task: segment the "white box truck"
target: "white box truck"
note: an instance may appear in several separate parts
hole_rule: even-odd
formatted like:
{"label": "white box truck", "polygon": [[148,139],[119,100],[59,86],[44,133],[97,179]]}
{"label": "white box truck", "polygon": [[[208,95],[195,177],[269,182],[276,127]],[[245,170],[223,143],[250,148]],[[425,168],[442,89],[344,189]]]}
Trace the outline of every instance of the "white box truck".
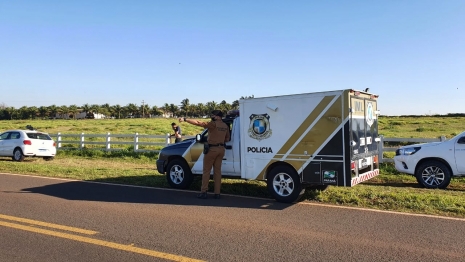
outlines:
{"label": "white box truck", "polygon": [[[329,185],[350,187],[369,179],[379,174],[378,159],[378,120],[377,95],[350,89],[332,91],[258,98],[243,99],[239,100],[239,110],[227,114],[223,121],[230,127],[231,140],[225,144],[226,151],[222,167],[222,177],[266,181],[269,192],[279,202],[295,202],[306,188],[313,189],[324,189]],[[192,183],[194,175],[202,175],[203,153],[203,145],[207,140],[208,132],[205,130],[194,139],[188,139],[161,149],[157,163],[157,169],[161,174],[165,174],[170,185],[175,188],[186,188]]]}

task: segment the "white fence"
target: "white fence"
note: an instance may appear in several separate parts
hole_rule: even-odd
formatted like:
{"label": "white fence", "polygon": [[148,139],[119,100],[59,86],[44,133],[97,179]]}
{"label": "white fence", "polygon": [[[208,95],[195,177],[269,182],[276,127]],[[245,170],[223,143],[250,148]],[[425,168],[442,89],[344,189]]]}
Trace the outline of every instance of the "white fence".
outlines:
{"label": "white fence", "polygon": [[[49,134],[55,139],[58,150],[63,149],[95,149],[108,151],[115,150],[120,150],[131,147],[136,152],[158,152],[162,148],[173,142],[175,140],[169,134],[163,135],[142,135],[137,133],[133,134],[113,134],[109,133],[105,134],[87,134],[83,133],[79,134],[63,134],[59,133],[57,134]],[[190,138],[193,136],[185,136],[184,139]]]}
{"label": "white fence", "polygon": [[394,143],[404,143],[408,144],[419,143],[438,142],[447,140],[444,136],[437,138],[430,139],[426,138],[387,138],[383,136],[380,136],[381,142],[380,140],[379,152],[378,150],[379,154],[378,157],[381,163],[386,162],[393,162],[395,161],[391,158],[384,158],[383,153],[386,152],[395,152],[396,150],[399,146],[388,146],[389,142]]}
{"label": "white fence", "polygon": [[[121,150],[130,147],[136,152],[159,152],[161,148],[173,143],[174,139],[169,134],[163,135],[142,135],[137,133],[133,134],[87,134],[83,133],[79,134],[63,134],[59,133],[51,136],[54,137],[57,144],[57,149],[85,149],[98,149],[107,151],[116,150]],[[380,162],[393,162],[393,158],[385,158],[383,155],[384,152],[394,152],[400,146],[389,146],[389,143],[393,143],[397,144],[402,143],[407,144],[446,141],[446,137],[442,137],[434,139],[420,138],[387,138],[383,136],[380,136],[379,157]],[[192,138],[195,136],[185,136],[184,139]]]}

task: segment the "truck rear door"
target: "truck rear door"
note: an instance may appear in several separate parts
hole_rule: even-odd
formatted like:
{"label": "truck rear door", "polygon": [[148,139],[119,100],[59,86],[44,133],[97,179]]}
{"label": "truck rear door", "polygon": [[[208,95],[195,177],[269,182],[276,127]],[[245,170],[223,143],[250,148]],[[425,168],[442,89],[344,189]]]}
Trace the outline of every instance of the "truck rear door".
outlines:
{"label": "truck rear door", "polygon": [[373,157],[378,155],[378,143],[375,141],[378,136],[377,102],[377,97],[366,93],[356,91],[356,92],[351,93],[350,101],[351,105],[351,117],[350,126],[351,130],[350,134],[351,142],[351,150],[352,148],[351,156],[352,160],[361,160],[355,162],[359,169],[365,168],[373,162]]}

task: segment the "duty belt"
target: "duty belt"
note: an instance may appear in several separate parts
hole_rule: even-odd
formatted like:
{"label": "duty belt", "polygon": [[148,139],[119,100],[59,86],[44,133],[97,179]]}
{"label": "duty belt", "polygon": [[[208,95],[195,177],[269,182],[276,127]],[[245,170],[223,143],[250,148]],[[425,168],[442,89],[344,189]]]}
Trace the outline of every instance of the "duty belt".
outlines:
{"label": "duty belt", "polygon": [[207,144],[211,147],[224,146],[224,144]]}

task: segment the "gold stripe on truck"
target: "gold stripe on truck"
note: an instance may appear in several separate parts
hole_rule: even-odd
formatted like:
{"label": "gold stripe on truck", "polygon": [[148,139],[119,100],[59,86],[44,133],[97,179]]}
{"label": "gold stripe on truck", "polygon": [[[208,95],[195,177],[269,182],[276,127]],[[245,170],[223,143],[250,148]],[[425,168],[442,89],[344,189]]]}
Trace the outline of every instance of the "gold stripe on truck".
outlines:
{"label": "gold stripe on truck", "polygon": [[[342,121],[341,117],[342,109],[342,96],[339,96],[335,102],[331,106],[323,115],[320,119],[318,117],[332,101],[335,97],[334,95],[324,97],[320,102],[290,137],[282,147],[259,174],[256,179],[265,179],[265,170],[273,163],[278,161],[278,159],[283,160],[292,165],[298,171],[302,166],[314,153],[328,137],[339,125]],[[314,122],[315,124],[308,133],[304,136],[300,142],[296,145],[297,141],[301,138],[304,133]],[[282,159],[287,153],[291,153],[286,158]],[[304,151],[308,151],[306,155],[304,155]],[[296,146],[291,150],[291,149],[295,144]],[[290,160],[289,158],[294,158],[294,160]],[[299,156],[293,157],[294,154]]]}

